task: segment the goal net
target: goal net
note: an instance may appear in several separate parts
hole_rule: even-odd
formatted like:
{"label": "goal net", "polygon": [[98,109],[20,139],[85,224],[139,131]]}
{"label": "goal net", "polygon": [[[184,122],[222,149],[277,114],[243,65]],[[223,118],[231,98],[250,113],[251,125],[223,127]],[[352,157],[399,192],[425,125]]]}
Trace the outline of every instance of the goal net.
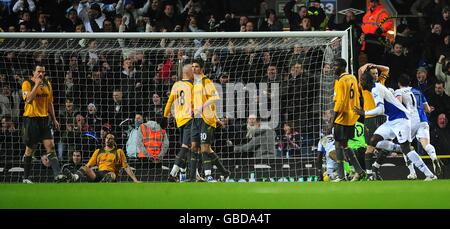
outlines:
{"label": "goal net", "polygon": [[[145,181],[166,181],[176,155],[181,146],[180,134],[172,117],[166,130],[167,140],[156,152],[160,155],[155,158],[137,152],[135,135],[137,130],[136,115],[141,115],[144,122],[153,121],[160,123],[172,84],[181,79],[182,67],[198,57],[205,61],[204,73],[214,81],[220,96],[217,115],[226,124],[224,128],[217,128],[212,146],[226,168],[231,171],[231,181],[302,181],[315,180],[319,174],[315,148],[326,127],[327,110],[332,109],[333,86],[334,78],[330,64],[335,57],[347,57],[347,47],[346,32],[276,32],[272,33],[168,33],[72,34],[0,33],[0,80],[2,91],[0,102],[2,120],[0,166],[0,182],[18,182],[23,174],[23,157],[25,146],[21,138],[22,117],[24,105],[21,89],[23,81],[30,78],[36,65],[41,63],[46,69],[46,76],[52,84],[56,114],[61,126],[60,130],[54,130],[55,149],[62,165],[74,161],[73,153],[79,151],[85,164],[95,150],[103,145],[105,133],[111,132],[115,133],[117,145],[125,151],[129,165],[134,169],[138,179]],[[33,156],[32,181],[43,182],[52,180],[51,171],[46,160],[44,147],[40,144]],[[220,176],[215,166],[212,175]],[[123,172],[120,181],[129,179]]]}

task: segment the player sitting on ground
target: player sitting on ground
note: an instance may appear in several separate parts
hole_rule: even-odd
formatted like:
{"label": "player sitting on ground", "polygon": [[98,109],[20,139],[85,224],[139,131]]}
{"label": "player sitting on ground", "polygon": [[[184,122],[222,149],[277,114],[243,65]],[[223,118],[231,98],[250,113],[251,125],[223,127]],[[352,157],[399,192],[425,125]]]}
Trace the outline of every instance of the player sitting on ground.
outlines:
{"label": "player sitting on ground", "polygon": [[[126,161],[126,157],[124,151],[116,147],[115,136],[111,133],[107,133],[105,140],[105,146],[101,148],[96,150],[86,165],[81,167],[74,175],[67,169],[62,172],[69,178],[69,182],[75,182],[79,181],[82,176],[86,176],[88,181],[99,182],[114,182],[119,174],[120,168],[124,168],[129,177],[135,182],[139,183],[140,182],[136,177],[131,169],[128,165]],[[98,171],[91,170],[93,166],[98,166]]]}

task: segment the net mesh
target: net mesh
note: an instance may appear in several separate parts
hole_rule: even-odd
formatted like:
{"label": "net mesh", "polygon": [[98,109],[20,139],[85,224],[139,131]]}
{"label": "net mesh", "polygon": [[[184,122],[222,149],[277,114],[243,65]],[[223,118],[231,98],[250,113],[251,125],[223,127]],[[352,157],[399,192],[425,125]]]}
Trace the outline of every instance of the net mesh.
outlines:
{"label": "net mesh", "polygon": [[[18,182],[22,175],[24,145],[21,138],[22,117],[24,105],[21,89],[22,82],[31,76],[36,64],[43,64],[46,68],[46,77],[52,82],[55,108],[61,129],[54,132],[56,150],[61,164],[70,163],[74,151],[80,151],[85,164],[96,148],[101,147],[105,132],[110,131],[115,133],[118,146],[128,154],[127,160],[139,179],[146,181],[166,181],[176,153],[180,150],[180,134],[171,118],[167,130],[169,145],[167,152],[157,160],[146,158],[136,158],[129,152],[133,147],[126,143],[135,127],[135,114],[142,114],[145,120],[161,121],[164,108],[172,84],[180,79],[182,66],[189,63],[195,58],[205,59],[205,74],[214,81],[222,100],[218,106],[218,117],[227,123],[225,127],[216,129],[215,140],[212,146],[235,181],[292,181],[305,180],[318,175],[315,148],[326,124],[327,110],[332,109],[333,77],[330,66],[333,59],[341,56],[341,40],[336,37],[303,37],[293,38],[207,38],[154,39],[150,38],[132,39],[28,39],[14,38],[2,39],[0,45],[0,77],[2,88],[2,121],[0,167],[0,182]],[[40,145],[34,155],[32,175],[34,181],[50,181],[51,170],[47,165],[44,148]],[[257,116],[256,123],[248,118]],[[129,180],[125,174],[120,180]]]}

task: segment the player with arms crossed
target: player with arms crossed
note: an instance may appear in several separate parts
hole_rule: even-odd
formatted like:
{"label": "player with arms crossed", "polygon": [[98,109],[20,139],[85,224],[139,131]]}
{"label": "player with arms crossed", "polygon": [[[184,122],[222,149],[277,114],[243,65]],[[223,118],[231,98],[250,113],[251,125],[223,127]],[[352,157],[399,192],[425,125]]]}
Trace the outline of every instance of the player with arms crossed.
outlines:
{"label": "player with arms crossed", "polygon": [[50,114],[55,128],[59,129],[60,125],[56,118],[53,102],[53,93],[50,81],[45,78],[45,67],[41,65],[36,65],[31,80],[25,80],[22,85],[23,98],[25,101],[23,131],[23,140],[26,146],[24,158],[24,170],[23,183],[33,183],[29,178],[32,164],[32,156],[37,147],[37,144],[42,141],[48,157],[53,173],[55,181],[59,182],[65,180],[65,176],[61,174],[60,164],[56,155],[52,129],[49,122],[49,114]]}
{"label": "player with arms crossed", "polygon": [[334,88],[334,110],[335,114],[334,119],[334,134],[336,153],[337,172],[339,176],[333,181],[337,182],[345,180],[344,168],[343,164],[344,160],[344,151],[350,163],[354,166],[356,173],[352,180],[355,181],[365,176],[365,173],[361,167],[353,151],[348,146],[348,140],[354,138],[355,126],[359,116],[353,109],[353,107],[360,107],[360,94],[358,88],[358,83],[356,77],[346,72],[347,62],[341,58],[337,58],[333,64],[333,68],[337,77]]}
{"label": "player with arms crossed", "polygon": [[[356,106],[354,109],[359,115],[376,115],[385,114],[387,117],[387,121],[377,128],[369,143],[371,147],[367,147],[366,154],[373,154],[374,148],[390,151],[396,150],[393,143],[389,140],[396,138],[400,144],[400,151],[408,157],[414,164],[421,171],[427,176],[426,180],[432,180],[437,178],[428,168],[414,149],[411,149],[411,130],[410,113],[394,96],[385,86],[379,83],[375,83],[374,79],[369,72],[366,72],[361,79],[361,83],[363,90],[371,90],[376,106],[373,110],[365,111]],[[372,174],[373,164],[372,168],[366,168],[366,171],[369,176],[369,180]]]}

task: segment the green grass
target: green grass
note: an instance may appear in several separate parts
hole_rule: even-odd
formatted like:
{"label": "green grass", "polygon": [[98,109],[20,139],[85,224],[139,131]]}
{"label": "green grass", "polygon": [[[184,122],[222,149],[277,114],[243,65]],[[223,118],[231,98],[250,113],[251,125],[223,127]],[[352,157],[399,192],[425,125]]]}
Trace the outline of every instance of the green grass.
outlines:
{"label": "green grass", "polygon": [[135,184],[131,183],[101,184],[82,183],[78,184],[0,184],[0,208],[21,208],[44,209],[50,208],[63,209],[105,208],[136,209],[191,209],[195,208],[244,209],[299,209],[303,208],[358,209],[364,208],[377,209],[435,209],[450,208],[450,180],[439,180],[431,182],[415,181],[396,181],[344,183],[325,183],[321,182],[303,183],[149,183]]}

